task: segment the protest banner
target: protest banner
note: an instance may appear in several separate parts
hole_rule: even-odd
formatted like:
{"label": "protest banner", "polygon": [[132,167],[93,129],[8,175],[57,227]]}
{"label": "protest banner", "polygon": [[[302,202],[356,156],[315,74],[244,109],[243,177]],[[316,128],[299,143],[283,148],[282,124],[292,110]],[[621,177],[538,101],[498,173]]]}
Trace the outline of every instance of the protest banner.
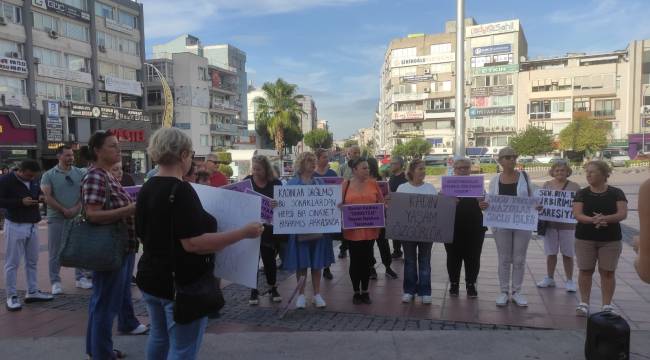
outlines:
{"label": "protest banner", "polygon": [[251,179],[248,179],[235,183],[227,185],[220,187],[223,189],[241,192],[245,193],[247,189],[253,190]]}
{"label": "protest banner", "polygon": [[366,204],[346,205],[342,207],[343,229],[370,228],[383,228],[385,224],[384,206],[383,202],[378,204]]}
{"label": "protest banner", "polygon": [[343,177],[319,177],[320,181],[324,184],[329,185],[339,185],[343,183],[344,179]]}
{"label": "protest banner", "polygon": [[142,186],[140,185],[136,185],[138,186],[127,186],[122,188],[131,196],[131,197],[133,201],[136,201],[137,200],[137,196]]}
{"label": "protest banner", "polygon": [[337,205],[342,201],[341,185],[287,185],[274,187],[274,198],[277,202],[277,206],[274,210],[273,215],[274,234],[303,234],[326,233],[337,233],[341,231],[341,212]]}
{"label": "protest banner", "polygon": [[461,197],[484,197],[484,180],[483,176],[442,176],[442,182],[441,193],[448,196]]}
{"label": "protest banner", "polygon": [[490,205],[484,213],[483,224],[485,226],[506,229],[513,229],[533,231],[537,229],[538,217],[538,211],[536,210],[537,200],[531,197],[522,197],[502,195],[486,195],[486,201]]}
{"label": "protest banner", "polygon": [[385,196],[390,192],[389,187],[389,185],[387,181],[378,181],[377,184],[379,187],[381,191],[383,196]]}
{"label": "protest banner", "polygon": [[574,191],[557,190],[547,189],[538,189],[536,192],[536,197],[543,208],[539,213],[539,220],[551,221],[555,222],[576,224],[577,222],[573,214],[573,198],[576,196]]}
{"label": "protest banner", "polygon": [[[217,219],[218,227],[217,231],[221,232],[235,230],[251,222],[260,222],[261,197],[253,195],[196,184],[192,184],[205,210]],[[229,281],[252,288],[256,288],[260,246],[260,237],[250,239],[244,239],[231,245],[216,253],[214,274]]]}
{"label": "protest banner", "polygon": [[442,195],[431,195],[404,193],[391,193],[391,198],[387,209],[386,230],[386,238],[408,241],[447,243],[453,243],[456,202],[455,198]]}
{"label": "protest banner", "polygon": [[259,196],[261,199],[261,221],[268,224],[272,224],[273,214],[272,199],[251,189],[247,189],[245,192],[248,194]]}

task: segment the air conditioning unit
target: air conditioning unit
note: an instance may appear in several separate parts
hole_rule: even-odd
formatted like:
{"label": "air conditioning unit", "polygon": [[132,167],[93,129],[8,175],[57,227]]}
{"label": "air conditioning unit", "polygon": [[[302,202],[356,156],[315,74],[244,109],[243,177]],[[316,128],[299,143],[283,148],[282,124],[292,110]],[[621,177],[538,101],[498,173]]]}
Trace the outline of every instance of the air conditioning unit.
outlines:
{"label": "air conditioning unit", "polygon": [[99,51],[104,53],[106,52],[106,48],[105,45],[99,45],[98,48]]}
{"label": "air conditioning unit", "polygon": [[66,108],[70,106],[70,101],[68,100],[64,100],[60,101],[60,107],[64,107]]}
{"label": "air conditioning unit", "polygon": [[426,93],[430,93],[431,92],[430,88],[424,88],[424,92]]}
{"label": "air conditioning unit", "polygon": [[475,142],[473,141],[468,141],[467,144],[468,147],[473,147],[475,146]]}
{"label": "air conditioning unit", "polygon": [[432,80],[437,81],[438,79],[438,74],[433,74],[432,76]]}
{"label": "air conditioning unit", "polygon": [[7,23],[4,16],[0,16],[0,25],[7,25]]}
{"label": "air conditioning unit", "polygon": [[48,33],[49,37],[53,39],[57,39],[59,36],[58,32],[55,30],[50,30]]}
{"label": "air conditioning unit", "polygon": [[34,57],[33,60],[34,64],[40,64],[40,62],[41,62],[39,57]]}
{"label": "air conditioning unit", "polygon": [[10,58],[19,58],[20,56],[21,55],[17,52],[7,52],[5,55]]}
{"label": "air conditioning unit", "polygon": [[473,139],[474,137],[474,133],[472,132],[467,132],[467,136],[469,139]]}
{"label": "air conditioning unit", "polygon": [[103,75],[99,75],[99,81],[105,81],[105,77]]}
{"label": "air conditioning unit", "polygon": [[424,74],[431,74],[431,70],[429,69],[424,69]]}

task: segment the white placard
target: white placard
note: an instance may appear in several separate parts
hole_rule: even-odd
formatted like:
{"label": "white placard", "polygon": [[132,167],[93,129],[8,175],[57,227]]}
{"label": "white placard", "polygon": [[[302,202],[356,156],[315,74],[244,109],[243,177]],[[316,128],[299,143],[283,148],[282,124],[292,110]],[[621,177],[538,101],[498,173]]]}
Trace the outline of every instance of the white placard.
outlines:
{"label": "white placard", "polygon": [[[253,195],[196,184],[192,184],[200,199],[204,209],[217,219],[219,232],[235,230],[251,222],[260,222],[261,198]],[[260,245],[260,237],[252,239],[245,239],[227,247],[216,254],[214,274],[229,281],[252,288],[256,288]]]}
{"label": "white placard", "polygon": [[576,224],[577,220],[574,218],[573,211],[573,199],[575,196],[575,191],[569,191],[546,189],[536,189],[536,196],[540,204],[544,207],[539,213],[539,219],[542,220],[555,222]]}
{"label": "white placard", "polygon": [[537,199],[529,197],[521,197],[502,195],[487,195],[486,200],[489,205],[484,214],[483,221],[484,226],[506,229],[528,230],[532,231],[537,229],[538,213],[536,209],[537,204]]}
{"label": "white placard", "polygon": [[274,198],[278,204],[273,213],[274,234],[302,234],[325,233],[337,233],[341,231],[341,212],[337,205],[342,201],[341,185],[286,185],[274,187]]}

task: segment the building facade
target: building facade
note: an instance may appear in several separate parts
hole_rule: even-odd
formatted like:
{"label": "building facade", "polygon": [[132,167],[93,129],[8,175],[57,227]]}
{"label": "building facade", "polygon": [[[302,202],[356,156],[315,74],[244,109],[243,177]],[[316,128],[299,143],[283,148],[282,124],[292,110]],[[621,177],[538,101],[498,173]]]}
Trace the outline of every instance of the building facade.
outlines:
{"label": "building facade", "polygon": [[[143,111],[142,67],[144,58],[143,4],[126,0],[47,0],[18,1],[2,0],[0,15],[0,120],[2,127],[0,134],[0,150],[3,161],[13,161],[28,157],[42,160],[46,168],[56,163],[55,152],[60,145],[69,144],[76,148],[86,144],[92,133],[97,130],[114,130],[121,142],[123,161],[128,171],[142,174],[147,170],[146,143],[151,127]],[[29,137],[35,140],[28,145],[7,134],[26,132],[35,132]]]}
{"label": "building facade", "polygon": [[[318,118],[318,114],[316,105],[314,100],[312,96],[306,95],[302,95],[298,99],[303,111],[301,115],[300,122],[300,129],[302,134],[304,135],[317,128]],[[300,141],[294,149],[296,154],[301,152],[313,150],[302,141]]]}

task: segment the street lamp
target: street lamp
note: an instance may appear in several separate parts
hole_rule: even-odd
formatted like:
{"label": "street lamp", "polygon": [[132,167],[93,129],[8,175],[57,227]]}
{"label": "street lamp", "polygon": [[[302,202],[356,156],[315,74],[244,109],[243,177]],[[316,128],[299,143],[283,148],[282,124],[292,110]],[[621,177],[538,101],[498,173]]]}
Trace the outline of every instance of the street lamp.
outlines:
{"label": "street lamp", "polygon": [[455,117],[456,121],[455,126],[455,135],[454,152],[456,156],[466,156],[465,139],[465,125],[464,86],[464,56],[465,44],[464,39],[465,35],[464,14],[464,0],[457,0],[456,36],[456,94],[455,98],[456,102]]}

